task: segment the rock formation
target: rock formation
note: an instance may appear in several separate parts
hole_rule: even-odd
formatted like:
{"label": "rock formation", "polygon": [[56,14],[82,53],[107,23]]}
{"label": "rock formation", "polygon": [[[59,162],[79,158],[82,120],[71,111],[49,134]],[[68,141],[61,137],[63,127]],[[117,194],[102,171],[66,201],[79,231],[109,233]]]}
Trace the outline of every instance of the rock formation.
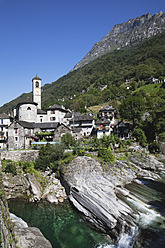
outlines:
{"label": "rock formation", "polygon": [[152,156],[134,155],[136,156],[130,156],[129,162],[119,160],[114,164],[101,164],[99,161],[89,157],[77,157],[66,167],[62,169],[62,182],[65,187],[70,200],[77,209],[84,214],[91,224],[103,231],[108,232],[111,230],[111,235],[113,234],[116,236],[123,222],[127,222],[128,226],[134,225],[135,217],[132,210],[123,200],[123,196],[129,197],[130,193],[128,190],[124,189],[124,185],[132,182],[135,178],[140,176],[158,179],[159,175],[155,172],[163,169],[163,164],[154,159]]}
{"label": "rock formation", "polygon": [[152,16],[150,13],[141,16],[134,19],[130,19],[130,20],[121,24],[114,25],[114,26],[108,34],[104,37],[102,39],[100,42],[96,42],[92,48],[87,54],[79,63],[75,65],[74,70],[75,70],[87,64],[93,60],[105,54],[122,48],[128,46],[132,46],[137,44],[147,38],[147,39],[165,31],[165,13],[161,12],[157,13]]}
{"label": "rock formation", "polygon": [[[63,202],[67,197],[64,187],[61,185],[60,180],[56,179],[54,173],[49,175],[49,172],[44,172],[46,173],[42,173],[42,177],[40,179],[40,183],[38,178],[38,181],[35,176],[27,173],[28,174],[15,175],[14,177],[12,174],[6,173],[3,174],[3,183],[6,196],[7,199],[16,198],[24,198],[29,200],[27,201],[34,202],[42,200],[40,199],[45,199],[50,202],[53,203]],[[45,184],[43,188],[41,185],[41,183]]]}

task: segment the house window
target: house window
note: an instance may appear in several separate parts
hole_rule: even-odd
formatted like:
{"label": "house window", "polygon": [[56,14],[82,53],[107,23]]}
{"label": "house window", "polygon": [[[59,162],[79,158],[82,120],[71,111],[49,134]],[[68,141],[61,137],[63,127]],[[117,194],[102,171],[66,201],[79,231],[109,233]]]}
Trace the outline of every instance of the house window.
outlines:
{"label": "house window", "polygon": [[15,137],[15,140],[18,141],[18,137]]}
{"label": "house window", "polygon": [[55,110],[51,110],[51,114],[55,114]]}
{"label": "house window", "polygon": [[55,121],[57,119],[54,117],[50,117],[50,121]]}
{"label": "house window", "polygon": [[1,119],[1,124],[3,124],[3,119]]}
{"label": "house window", "polygon": [[40,119],[40,122],[42,122],[42,119]]}
{"label": "house window", "polygon": [[29,108],[28,106],[27,110],[31,110],[30,106]]}
{"label": "house window", "polygon": [[15,130],[15,134],[19,133],[18,132],[18,128],[13,129]]}

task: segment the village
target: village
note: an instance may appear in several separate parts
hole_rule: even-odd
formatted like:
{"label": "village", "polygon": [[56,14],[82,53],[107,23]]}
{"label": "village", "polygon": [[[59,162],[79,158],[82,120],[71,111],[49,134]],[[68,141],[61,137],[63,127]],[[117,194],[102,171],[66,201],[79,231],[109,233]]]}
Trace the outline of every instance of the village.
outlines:
{"label": "village", "polygon": [[41,108],[41,79],[37,76],[32,79],[32,93],[33,97],[32,101],[20,102],[15,108],[12,115],[8,115],[4,113],[0,115],[0,149],[6,149],[10,150],[21,149],[29,149],[33,145],[37,145],[49,143],[53,144],[60,141],[62,136],[67,133],[69,133],[77,140],[78,140],[84,137],[89,137],[95,133],[98,139],[99,139],[106,135],[108,136],[112,133],[116,135],[121,139],[125,139],[129,138],[130,132],[130,124],[122,122],[118,122],[116,116],[115,109],[111,106],[107,105],[101,108],[99,112],[99,118],[95,118],[90,114],[84,114],[77,112],[72,111],[62,106],[55,104],[51,106],[44,112]]}

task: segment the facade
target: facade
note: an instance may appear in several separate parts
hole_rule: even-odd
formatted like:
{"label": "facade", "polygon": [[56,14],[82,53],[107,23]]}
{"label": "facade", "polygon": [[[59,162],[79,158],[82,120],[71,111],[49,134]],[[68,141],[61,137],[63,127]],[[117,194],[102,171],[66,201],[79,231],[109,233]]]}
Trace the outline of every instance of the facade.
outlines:
{"label": "facade", "polygon": [[92,116],[79,113],[80,112],[74,112],[73,114],[72,112],[72,117],[69,122],[69,126],[75,131],[72,133],[77,133],[76,130],[77,129],[81,130],[80,131],[81,136],[84,137],[89,137],[91,134],[94,128],[94,120]]}
{"label": "facade", "polygon": [[122,121],[120,122],[116,125],[115,126],[113,130],[114,135],[119,135],[117,136],[121,139],[129,139],[131,135],[131,129],[132,129],[130,124],[129,123],[125,123]]}
{"label": "facade", "polygon": [[14,120],[12,124],[8,127],[8,146],[9,150],[18,149],[25,149],[29,148],[30,141],[32,140],[34,136],[33,127],[33,123],[28,122],[24,121],[22,121]]}
{"label": "facade", "polygon": [[102,107],[99,112],[99,118],[96,122],[95,127],[97,135],[98,140],[99,139],[103,137],[103,135],[105,135],[109,136],[111,134],[116,123],[115,116],[115,109],[111,106],[107,105],[103,107]]}
{"label": "facade", "polygon": [[66,114],[69,111],[67,110],[62,106],[60,106],[56,104],[52,105],[54,106],[49,106],[49,108],[47,110],[47,121],[50,122],[57,122],[62,123],[64,122],[64,118]]}
{"label": "facade", "polygon": [[110,126],[110,120],[106,119],[108,118],[103,117],[99,119],[96,121],[95,127],[97,135],[98,140],[99,139],[103,137],[104,135],[109,136],[112,130]]}
{"label": "facade", "polygon": [[0,149],[2,149],[7,148],[8,144],[8,126],[12,123],[13,119],[12,117],[6,114],[0,114]]}

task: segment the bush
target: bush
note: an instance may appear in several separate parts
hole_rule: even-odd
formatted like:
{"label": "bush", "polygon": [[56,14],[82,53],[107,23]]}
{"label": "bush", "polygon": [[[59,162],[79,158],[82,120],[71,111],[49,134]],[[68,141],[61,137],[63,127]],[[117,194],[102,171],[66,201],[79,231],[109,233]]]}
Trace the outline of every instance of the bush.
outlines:
{"label": "bush", "polygon": [[154,153],[159,153],[160,151],[160,145],[158,143],[154,141],[154,142],[149,144],[148,147],[149,152]]}
{"label": "bush", "polygon": [[23,171],[26,173],[32,174],[35,173],[34,164],[32,161],[31,163],[27,161],[25,162],[20,162],[20,167],[22,167]]}
{"label": "bush", "polygon": [[106,150],[107,149],[99,149],[98,153],[98,157],[102,158],[105,162],[114,162],[116,160],[114,155],[112,153],[110,149]]}
{"label": "bush", "polygon": [[66,134],[62,136],[61,141],[65,146],[65,147],[69,148],[69,146],[74,146],[75,144],[75,140],[73,136],[69,133],[66,133]]}
{"label": "bush", "polygon": [[8,162],[5,167],[3,171],[6,173],[10,173],[14,175],[17,175],[16,165],[14,163],[10,162]]}
{"label": "bush", "polygon": [[38,158],[36,160],[34,165],[35,169],[37,169],[45,171],[47,167],[57,169],[58,165],[58,161],[62,158],[63,158],[64,150],[64,146],[62,144],[58,144],[52,145],[48,143],[47,142],[46,146],[42,146],[40,149]]}
{"label": "bush", "polygon": [[139,128],[138,128],[134,130],[134,135],[137,140],[141,146],[146,146],[147,142],[147,140],[145,134],[143,130]]}

